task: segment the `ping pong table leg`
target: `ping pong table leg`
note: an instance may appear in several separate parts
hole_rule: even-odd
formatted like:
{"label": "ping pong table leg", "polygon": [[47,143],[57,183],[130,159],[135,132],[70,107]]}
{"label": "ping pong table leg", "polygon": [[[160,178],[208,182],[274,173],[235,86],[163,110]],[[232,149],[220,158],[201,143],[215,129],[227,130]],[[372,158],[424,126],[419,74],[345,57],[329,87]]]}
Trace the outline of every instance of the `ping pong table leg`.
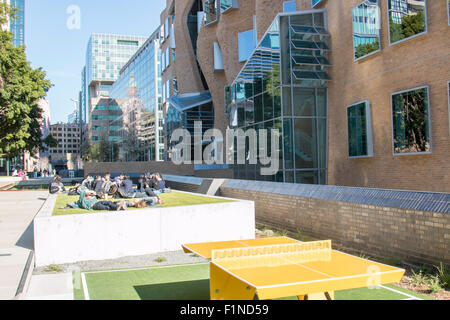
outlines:
{"label": "ping pong table leg", "polygon": [[222,269],[211,263],[210,266],[210,296],[211,300],[253,300],[255,296],[256,289],[234,277]]}
{"label": "ping pong table leg", "polygon": [[331,292],[319,293],[309,294],[305,295],[301,295],[297,296],[298,300],[334,300],[334,292],[330,291]]}

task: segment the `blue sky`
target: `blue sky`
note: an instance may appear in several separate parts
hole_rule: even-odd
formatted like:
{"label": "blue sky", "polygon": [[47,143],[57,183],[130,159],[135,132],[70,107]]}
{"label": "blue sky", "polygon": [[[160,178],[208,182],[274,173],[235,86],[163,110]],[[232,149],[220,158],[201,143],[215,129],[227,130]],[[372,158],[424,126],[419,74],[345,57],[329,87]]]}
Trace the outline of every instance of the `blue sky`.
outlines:
{"label": "blue sky", "polygon": [[[84,65],[86,48],[90,35],[94,33],[130,34],[144,36],[150,36],[160,23],[160,14],[165,6],[166,0],[30,0],[25,0],[25,41],[27,58],[34,68],[42,67],[54,86],[49,92],[47,97],[50,103],[52,123],[67,121],[67,116],[74,111],[74,104],[70,99],[78,99],[78,93],[81,87],[81,70]],[[80,7],[81,19],[80,29],[68,29],[67,21],[71,15],[66,13],[69,6],[74,5]]]}

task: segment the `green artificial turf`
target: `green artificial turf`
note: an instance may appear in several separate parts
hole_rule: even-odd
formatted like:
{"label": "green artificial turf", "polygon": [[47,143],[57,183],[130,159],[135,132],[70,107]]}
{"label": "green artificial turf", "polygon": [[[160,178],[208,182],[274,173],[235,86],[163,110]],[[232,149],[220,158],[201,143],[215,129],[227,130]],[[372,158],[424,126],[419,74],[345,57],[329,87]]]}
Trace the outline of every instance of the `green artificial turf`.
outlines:
{"label": "green artificial turf", "polygon": [[[180,192],[172,191],[172,192],[159,195],[159,197],[165,201],[165,205],[158,205],[158,207],[173,207],[194,205],[207,204],[219,203],[228,202],[232,202],[232,200],[221,199],[219,198],[214,198],[206,196]],[[80,214],[91,213],[96,212],[83,209],[60,209],[65,206],[69,203],[75,203],[79,200],[79,196],[71,196],[64,194],[60,194],[57,198],[55,206],[53,212],[53,216],[65,215]],[[128,200],[133,201],[137,199],[113,199],[114,202],[124,200]],[[130,210],[136,210],[138,209],[132,208],[127,209]]]}
{"label": "green artificial turf", "polygon": [[[168,267],[161,267],[133,270],[98,272],[93,272],[85,273],[85,277],[90,300],[209,300],[209,264],[205,264],[184,265]],[[400,300],[407,299],[410,297],[382,288],[375,289],[361,288],[356,289],[341,291],[335,293],[335,300]],[[427,297],[398,287],[393,285],[386,285],[394,289],[422,299],[431,299]],[[84,299],[84,295],[82,290],[74,290],[75,299]],[[296,300],[296,297],[288,297],[280,300]]]}

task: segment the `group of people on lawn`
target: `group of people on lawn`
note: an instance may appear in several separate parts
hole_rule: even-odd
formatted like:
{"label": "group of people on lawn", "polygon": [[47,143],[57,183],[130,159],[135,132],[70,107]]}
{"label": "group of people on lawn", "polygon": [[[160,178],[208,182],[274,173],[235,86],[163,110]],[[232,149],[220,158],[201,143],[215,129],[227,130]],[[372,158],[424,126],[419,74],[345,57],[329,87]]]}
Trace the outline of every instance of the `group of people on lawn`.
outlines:
{"label": "group of people on lawn", "polygon": [[[159,173],[145,173],[140,176],[138,181],[137,188],[133,188],[133,183],[130,177],[123,173],[112,180],[110,173],[105,173],[103,177],[97,174],[95,178],[89,175],[79,184],[67,192],[62,183],[62,179],[58,176],[55,177],[49,188],[51,193],[67,193],[70,195],[79,195],[79,200],[75,203],[69,203],[66,207],[73,208],[79,208],[88,210],[113,211],[125,210],[129,207],[142,208],[159,204],[164,204],[163,200],[159,198],[160,193],[170,192],[170,189],[166,187],[165,181]],[[128,199],[126,200],[112,201],[108,199]]]}

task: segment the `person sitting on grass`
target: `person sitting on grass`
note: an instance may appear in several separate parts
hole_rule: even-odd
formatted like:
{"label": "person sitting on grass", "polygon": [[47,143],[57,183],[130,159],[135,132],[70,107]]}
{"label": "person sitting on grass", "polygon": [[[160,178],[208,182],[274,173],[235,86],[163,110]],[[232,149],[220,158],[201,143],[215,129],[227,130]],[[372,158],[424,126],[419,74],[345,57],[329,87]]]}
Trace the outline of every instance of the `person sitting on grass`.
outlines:
{"label": "person sitting on grass", "polygon": [[123,173],[122,172],[119,176],[114,179],[114,182],[120,187],[121,184],[125,177],[125,174]]}
{"label": "person sitting on grass", "polygon": [[49,193],[52,194],[56,194],[66,192],[66,190],[62,182],[62,178],[61,177],[56,175],[57,176],[54,176],[52,181],[49,186]]}
{"label": "person sitting on grass", "polygon": [[140,192],[145,192],[145,190],[148,186],[148,180],[145,173],[139,177],[139,178],[137,186],[137,190]]}
{"label": "person sitting on grass", "polygon": [[160,204],[164,204],[164,201],[158,197],[156,193],[154,193],[151,189],[147,187],[144,192],[141,192],[137,190],[133,189],[133,184],[131,179],[129,176],[125,176],[122,182],[122,183],[117,190],[116,195],[117,196],[121,198],[128,199],[141,199],[150,197],[151,198],[156,198]]}
{"label": "person sitting on grass", "polygon": [[111,181],[111,177],[110,173],[106,172],[104,176],[102,188],[105,194],[108,194],[113,183],[113,181]]}
{"label": "person sitting on grass", "polygon": [[82,182],[82,186],[90,190],[94,189],[93,188],[92,184],[93,184],[94,179],[91,175],[87,175],[83,181]]}
{"label": "person sitting on grass", "polygon": [[126,210],[127,207],[125,201],[114,202],[110,201],[98,201],[97,195],[94,191],[90,191],[82,188],[80,188],[80,198],[76,204],[79,208],[88,210],[107,211],[113,211]]}

